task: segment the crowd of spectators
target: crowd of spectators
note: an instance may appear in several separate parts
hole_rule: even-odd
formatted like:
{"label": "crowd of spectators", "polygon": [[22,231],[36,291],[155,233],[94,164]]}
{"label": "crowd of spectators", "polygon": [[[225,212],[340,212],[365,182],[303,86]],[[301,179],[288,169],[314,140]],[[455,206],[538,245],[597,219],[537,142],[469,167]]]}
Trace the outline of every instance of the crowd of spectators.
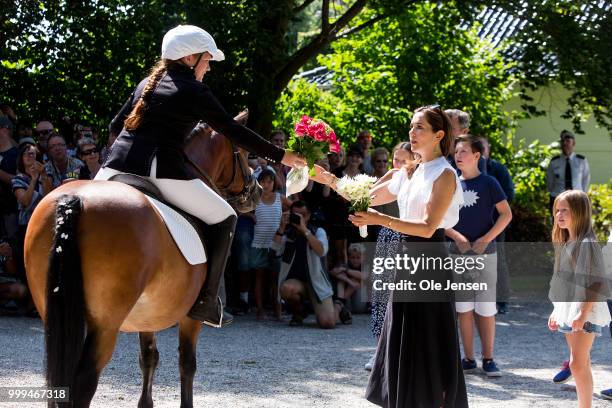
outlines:
{"label": "crowd of spectators", "polygon": [[[362,288],[370,286],[366,276],[362,276],[359,265],[363,250],[362,241],[377,242],[381,227],[369,227],[367,239],[360,237],[358,230],[348,220],[350,204],[327,186],[310,181],[304,192],[285,198],[285,182],[289,168],[279,163],[267,163],[265,159],[249,156],[249,164],[265,191],[262,200],[253,212],[240,215],[236,229],[230,265],[226,274],[226,297],[228,308],[239,316],[254,310],[258,319],[274,318],[284,321],[284,314],[289,312],[291,325],[300,324],[308,313],[314,312],[321,327],[333,327],[338,323],[351,323],[351,310],[370,310],[371,292]],[[53,189],[70,180],[93,178],[107,155],[116,135],[111,135],[104,142],[99,140],[97,129],[66,117],[59,119],[57,127],[50,120],[20,121],[10,107],[3,105],[0,117],[0,206],[2,217],[0,234],[3,266],[0,296],[1,307],[8,305],[23,310],[31,310],[33,305],[28,301],[22,250],[27,225],[37,203]],[[338,153],[332,153],[317,163],[338,177],[368,174],[381,179],[411,159],[409,143],[401,143],[391,152],[376,143],[375,132],[364,130],[356,135],[354,144],[348,144]],[[565,130],[561,135],[564,160],[554,157],[549,172],[549,186],[552,197],[567,188],[588,186],[588,165],[584,157],[573,153],[574,136]],[[485,137],[480,137],[484,150],[478,161],[478,170],[495,178],[510,203],[514,195],[512,178],[505,166],[490,158],[490,145]],[[498,245],[498,313],[507,312],[506,300],[509,293],[507,268],[502,245]],[[446,111],[452,121],[454,138],[469,131],[469,114],[452,108]],[[280,129],[270,134],[270,142],[284,148],[288,137]],[[391,215],[398,213],[396,203],[375,209]],[[453,151],[448,160],[456,167]],[[374,310],[373,314],[380,320],[381,310]],[[496,239],[503,242],[503,231]]]}
{"label": "crowd of spectators", "polygon": [[36,315],[27,287],[23,259],[23,249],[26,230],[34,209],[46,194],[64,183],[77,179],[93,179],[101,166],[100,142],[95,128],[77,122],[67,117],[60,119],[58,128],[49,120],[40,120],[36,122],[20,119],[8,105],[2,105],[0,115],[0,209],[2,213],[2,222],[0,222],[0,308],[3,313],[32,315]]}

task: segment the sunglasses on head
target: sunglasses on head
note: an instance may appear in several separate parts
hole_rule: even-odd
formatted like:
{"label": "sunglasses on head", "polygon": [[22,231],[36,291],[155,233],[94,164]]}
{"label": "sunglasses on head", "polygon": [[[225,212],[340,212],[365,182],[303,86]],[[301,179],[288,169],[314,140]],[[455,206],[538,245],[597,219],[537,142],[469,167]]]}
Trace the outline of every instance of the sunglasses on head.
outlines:
{"label": "sunglasses on head", "polygon": [[97,153],[99,151],[95,148],[92,149],[81,151],[81,155],[83,156],[86,156]]}

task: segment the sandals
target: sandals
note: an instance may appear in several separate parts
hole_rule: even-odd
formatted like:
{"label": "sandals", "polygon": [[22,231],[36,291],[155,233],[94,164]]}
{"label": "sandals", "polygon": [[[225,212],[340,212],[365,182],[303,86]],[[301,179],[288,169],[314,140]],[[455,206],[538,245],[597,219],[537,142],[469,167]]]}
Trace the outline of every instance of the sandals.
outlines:
{"label": "sandals", "polygon": [[352,324],[352,314],[340,299],[337,299],[333,302],[341,307],[339,314],[339,317],[342,323],[346,325],[348,325]]}

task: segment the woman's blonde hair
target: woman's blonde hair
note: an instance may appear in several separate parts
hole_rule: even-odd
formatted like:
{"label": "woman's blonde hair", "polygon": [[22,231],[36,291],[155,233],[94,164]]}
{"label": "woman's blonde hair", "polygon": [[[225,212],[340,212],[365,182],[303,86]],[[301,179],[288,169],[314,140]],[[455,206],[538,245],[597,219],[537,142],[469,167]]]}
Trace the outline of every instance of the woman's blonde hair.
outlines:
{"label": "woman's blonde hair", "polygon": [[165,73],[172,64],[177,64],[177,62],[169,59],[160,59],[153,67],[148,77],[148,81],[143,90],[141,96],[124,122],[125,129],[131,131],[140,127],[145,112],[147,108],[150,96]]}
{"label": "woman's blonde hair", "polygon": [[559,227],[557,220],[557,211],[558,203],[563,200],[568,203],[571,219],[571,225],[568,227],[572,229],[573,234],[576,238],[577,245],[574,246],[571,257],[575,267],[582,241],[586,239],[597,240],[592,225],[592,208],[590,200],[587,194],[579,190],[567,190],[557,196],[554,201],[553,206],[553,211],[554,223],[552,233],[552,241],[555,248],[555,269],[559,267],[561,252],[561,248],[569,241],[570,235],[569,230]]}

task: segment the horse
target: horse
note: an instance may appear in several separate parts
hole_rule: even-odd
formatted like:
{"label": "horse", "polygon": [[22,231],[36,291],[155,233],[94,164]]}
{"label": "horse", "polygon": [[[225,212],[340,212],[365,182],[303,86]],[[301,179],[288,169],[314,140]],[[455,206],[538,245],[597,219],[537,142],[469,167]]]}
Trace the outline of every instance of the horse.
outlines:
{"label": "horse", "polygon": [[[201,323],[186,316],[196,300],[207,275],[206,264],[190,265],[179,250],[162,219],[143,193],[128,185],[112,181],[87,181],[67,182],[45,196],[34,211],[26,233],[24,254],[28,283],[34,303],[44,322],[46,345],[46,379],[48,387],[69,387],[70,402],[48,401],[48,407],[89,407],[96,390],[101,372],[111,358],[119,332],[139,332],[140,352],[139,360],[143,378],[139,407],[152,407],[152,379],[159,360],[154,333],[179,323],[179,358],[181,393],[181,407],[193,407],[193,380],[196,369],[196,348]],[[203,181],[214,183],[238,212],[246,212],[254,208],[261,194],[261,188],[253,177],[243,150],[237,148],[225,137],[204,126],[195,128],[183,149],[187,163]],[[244,121],[244,114],[236,118]]]}

